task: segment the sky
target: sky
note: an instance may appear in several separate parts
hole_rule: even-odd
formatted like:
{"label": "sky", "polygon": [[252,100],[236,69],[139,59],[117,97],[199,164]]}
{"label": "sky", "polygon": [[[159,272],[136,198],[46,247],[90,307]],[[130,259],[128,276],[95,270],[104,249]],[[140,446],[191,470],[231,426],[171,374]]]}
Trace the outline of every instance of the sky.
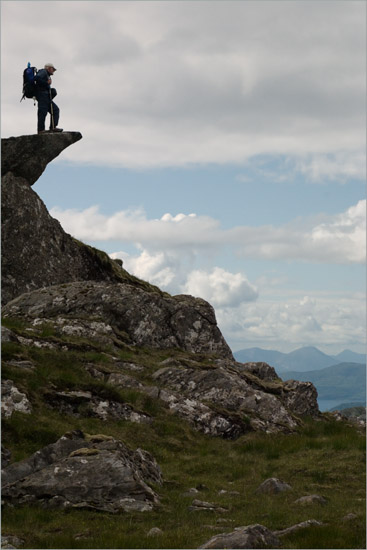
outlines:
{"label": "sky", "polygon": [[253,347],[289,352],[303,346],[315,346],[326,353],[336,354],[347,348],[365,354],[366,307],[366,1],[307,0],[123,1],[63,1],[1,0],[1,137],[35,133],[37,108],[30,99],[20,102],[23,70],[29,61],[38,68],[51,61],[57,69],[53,78],[60,113],[60,126],[66,131],[80,131],[84,137],[51,163],[33,188],[67,232],[123,261],[125,269],[173,294],[191,294],[208,300],[214,306],[219,327],[233,351]]}

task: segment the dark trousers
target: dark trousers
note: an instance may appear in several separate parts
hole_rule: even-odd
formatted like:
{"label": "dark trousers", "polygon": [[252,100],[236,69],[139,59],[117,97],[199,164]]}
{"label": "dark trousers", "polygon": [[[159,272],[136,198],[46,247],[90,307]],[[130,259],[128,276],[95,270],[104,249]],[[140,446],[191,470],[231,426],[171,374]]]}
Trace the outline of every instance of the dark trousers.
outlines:
{"label": "dark trousers", "polygon": [[[38,125],[37,130],[41,131],[45,130],[45,120],[48,112],[51,116],[50,121],[50,130],[54,126],[55,128],[58,124],[60,111],[57,105],[51,100],[49,92],[45,91],[46,92],[41,92],[37,95],[38,107]],[[54,125],[52,125],[52,117],[51,113],[53,110]],[[52,106],[52,111],[51,110],[51,104]]]}

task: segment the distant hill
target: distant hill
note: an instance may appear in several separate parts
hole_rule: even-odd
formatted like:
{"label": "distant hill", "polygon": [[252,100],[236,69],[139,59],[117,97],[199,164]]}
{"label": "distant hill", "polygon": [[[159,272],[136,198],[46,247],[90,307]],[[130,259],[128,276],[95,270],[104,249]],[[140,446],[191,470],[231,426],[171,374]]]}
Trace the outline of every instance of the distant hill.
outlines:
{"label": "distant hill", "polygon": [[358,409],[363,408],[361,409],[366,409],[365,403],[359,402],[355,402],[351,403],[342,403],[339,405],[330,409],[330,412],[338,411],[342,411],[348,409]]}
{"label": "distant hill", "polygon": [[284,353],[274,350],[266,350],[255,347],[241,350],[233,353],[236,360],[240,362],[267,362],[276,369],[278,373],[282,373],[290,371],[303,372],[318,370],[332,366],[339,363],[365,363],[365,356],[348,350],[345,350],[336,356],[327,355],[319,350],[315,347],[303,347],[288,353]]}
{"label": "distant hill", "polygon": [[350,362],[365,363],[366,361],[366,355],[362,354],[356,353],[348,349],[347,349],[335,356],[334,356],[338,363],[345,362]]}
{"label": "distant hill", "polygon": [[365,402],[366,396],[366,368],[364,364],[359,363],[345,362],[322,369],[305,372],[291,371],[282,374],[283,380],[292,379],[303,381],[310,381],[316,386],[319,399],[324,400],[334,400],[339,399],[343,402]]}
{"label": "distant hill", "polygon": [[266,350],[259,348],[255,347],[241,350],[234,352],[234,356],[237,361],[245,363],[248,362],[266,362],[272,366],[276,367],[277,365],[286,354],[278,351],[272,350]]}
{"label": "distant hill", "polygon": [[293,370],[294,371],[306,371],[317,370],[329,367],[335,364],[335,358],[325,354],[315,347],[303,347],[287,354],[282,358],[278,368],[280,372]]}

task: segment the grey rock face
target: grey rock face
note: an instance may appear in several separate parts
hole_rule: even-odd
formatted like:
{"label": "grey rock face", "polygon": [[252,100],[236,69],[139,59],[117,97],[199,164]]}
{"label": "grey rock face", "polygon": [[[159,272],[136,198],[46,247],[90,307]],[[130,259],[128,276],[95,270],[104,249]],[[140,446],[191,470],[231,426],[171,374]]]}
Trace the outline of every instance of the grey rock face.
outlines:
{"label": "grey rock face", "polygon": [[49,507],[64,508],[86,508],[114,513],[120,511],[149,511],[159,504],[158,495],[149,487],[148,483],[162,483],[162,476],[159,467],[153,457],[141,448],[133,452],[121,442],[105,436],[92,436],[88,438],[81,432],[73,432],[64,436],[54,444],[49,445],[25,460],[11,465],[2,471],[2,498],[6,504],[34,503]]}
{"label": "grey rock face", "polygon": [[226,548],[235,549],[254,549],[275,548],[279,546],[280,542],[278,538],[274,533],[264,526],[259,524],[256,524],[248,526],[240,527],[229,533],[216,535],[199,548],[206,549],[222,549]]}
{"label": "grey rock face", "polygon": [[114,419],[118,420],[122,419],[137,423],[151,423],[152,419],[149,415],[136,411],[129,405],[124,403],[118,402],[108,399],[104,399],[87,391],[67,391],[62,392],[50,392],[44,396],[45,400],[49,407],[53,408],[64,414],[70,414],[79,417],[83,416],[100,418],[101,420]]}
{"label": "grey rock face", "polygon": [[2,304],[23,293],[35,289],[65,282],[80,280],[119,280],[118,273],[119,267],[103,253],[98,253],[93,249],[77,241],[65,232],[58,221],[50,216],[43,202],[31,188],[28,180],[15,176],[12,172],[8,172],[2,179]]}
{"label": "grey rock face", "polygon": [[2,467],[6,467],[9,463],[11,458],[11,451],[3,446],[2,444],[1,447],[1,465]]}
{"label": "grey rock face", "polygon": [[64,132],[62,133],[50,133],[39,135],[27,135],[16,137],[12,137],[1,140],[1,170],[2,176],[11,171],[14,176],[24,178],[28,181],[29,185],[33,185],[41,175],[45,169],[48,163],[58,156],[64,149],[82,139],[81,132]]}
{"label": "grey rock face", "polygon": [[3,326],[1,328],[1,342],[17,342],[18,340],[16,336],[12,331],[7,328]]}
{"label": "grey rock face", "polygon": [[19,538],[19,537],[12,535],[2,535],[1,538],[1,548],[3,549],[7,549],[11,550],[12,549],[16,549],[22,547],[24,544],[24,540]]}
{"label": "grey rock face", "polygon": [[241,365],[241,369],[245,372],[251,373],[253,374],[262,380],[270,381],[274,381],[278,379],[277,373],[276,373],[275,369],[266,363],[262,362],[248,362]]}
{"label": "grey rock face", "polygon": [[[180,348],[191,352],[212,353],[232,359],[232,354],[217,325],[213,308],[206,301],[189,296],[171,296],[143,290],[126,283],[89,282],[72,283],[45,288],[24,294],[4,306],[2,315],[33,319],[40,318],[53,324],[56,331],[65,331],[64,319],[74,324],[77,318],[82,335],[83,319],[88,318],[88,326],[93,322],[102,327],[109,326],[126,336],[130,344],[155,348]],[[104,336],[108,337],[108,332],[103,327]],[[109,333],[113,337],[113,330]]]}
{"label": "grey rock face", "polygon": [[283,400],[287,408],[297,415],[304,416],[308,415],[313,416],[317,415],[319,411],[317,401],[317,391],[314,385],[310,382],[303,382],[292,380],[285,381],[283,388]]}
{"label": "grey rock face", "polygon": [[215,406],[221,407],[234,415],[238,415],[238,421],[242,417],[245,421],[246,415],[250,416],[248,429],[260,429],[266,431],[280,431],[287,430],[292,431],[297,425],[297,421],[289,413],[278,398],[273,394],[255,389],[250,385],[247,379],[243,377],[240,371],[235,369],[233,364],[232,368],[222,366],[207,369],[179,368],[166,367],[156,372],[154,376],[155,380],[166,387],[197,401],[211,403]]}
{"label": "grey rock face", "polygon": [[285,536],[291,534],[292,534],[297,531],[307,528],[321,526],[322,522],[319,521],[314,519],[310,519],[299,523],[284,529],[276,531],[273,532],[277,536]]}
{"label": "grey rock face", "polygon": [[5,418],[9,418],[15,411],[21,412],[27,414],[31,414],[31,405],[26,395],[18,390],[12,380],[2,380],[1,385],[1,413]]}

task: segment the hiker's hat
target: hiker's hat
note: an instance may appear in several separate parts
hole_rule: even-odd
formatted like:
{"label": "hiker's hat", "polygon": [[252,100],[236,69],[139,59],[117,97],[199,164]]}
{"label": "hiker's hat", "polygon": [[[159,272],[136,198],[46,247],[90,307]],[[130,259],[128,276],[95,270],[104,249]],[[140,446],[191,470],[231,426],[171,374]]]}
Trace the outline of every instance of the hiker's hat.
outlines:
{"label": "hiker's hat", "polygon": [[57,70],[52,63],[48,63],[46,64],[45,64],[44,68],[52,68],[56,71]]}

